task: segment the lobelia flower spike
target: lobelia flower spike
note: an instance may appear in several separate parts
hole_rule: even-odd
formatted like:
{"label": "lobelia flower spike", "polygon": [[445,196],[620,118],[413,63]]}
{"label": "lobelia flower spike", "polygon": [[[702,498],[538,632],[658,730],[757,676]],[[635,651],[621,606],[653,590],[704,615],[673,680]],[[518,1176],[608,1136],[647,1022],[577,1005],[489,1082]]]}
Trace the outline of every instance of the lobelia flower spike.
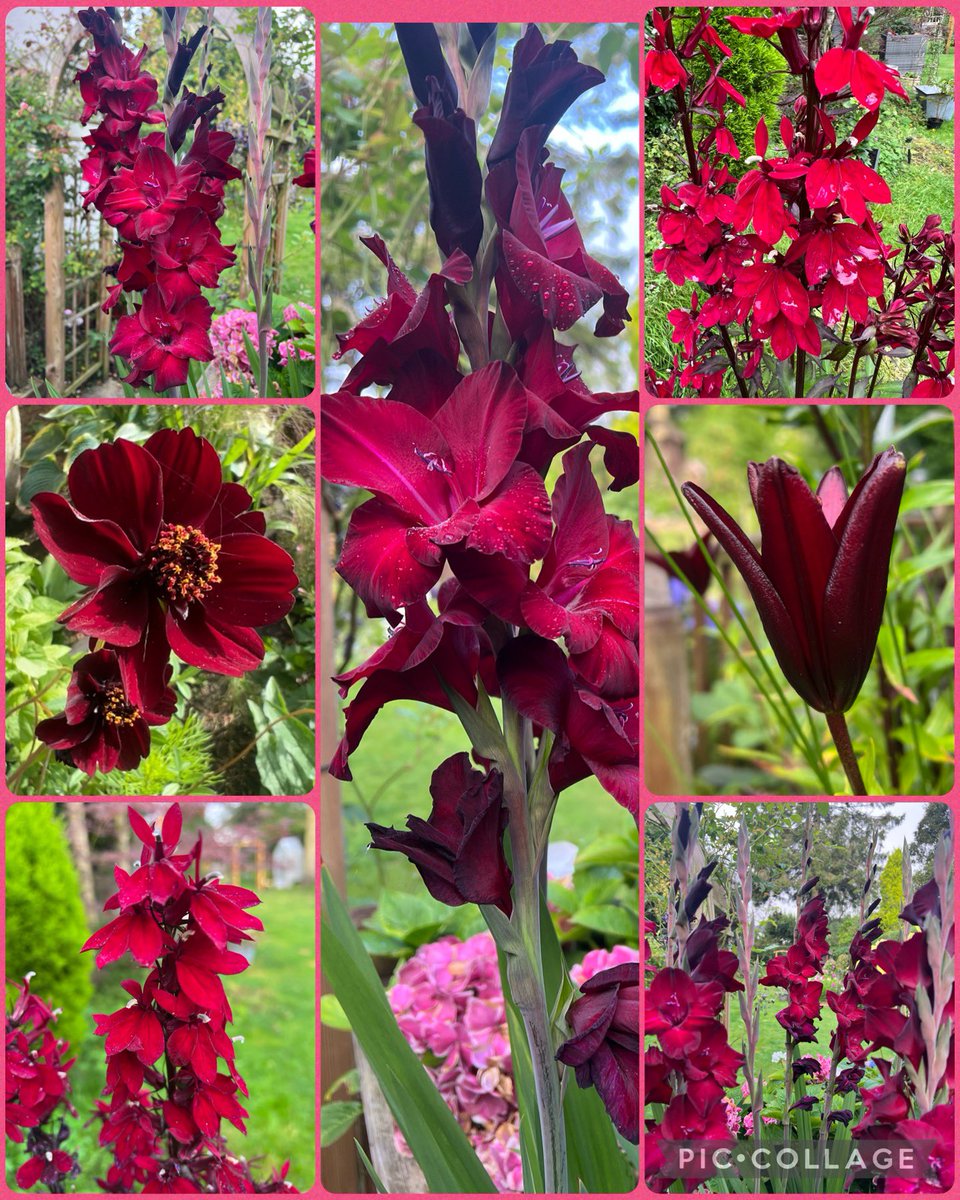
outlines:
{"label": "lobelia flower spike", "polygon": [[759,553],[733,518],[706,492],[689,482],[681,486],[684,496],[732,559],[749,588],[774,653],[789,683],[809,705],[826,714],[842,714],[853,705],[869,670],[883,614],[892,544],[905,476],[905,459],[892,447],[876,456],[848,499],[840,468],[829,469],[814,495],[797,470],[776,457],[748,467],[748,479],[761,530],[762,545]]}
{"label": "lobelia flower spike", "polygon": [[66,1059],[70,1044],[54,1035],[53,1026],[59,1013],[29,990],[34,972],[30,972],[16,988],[18,993],[6,1018],[5,1058],[5,1114],[6,1136],[14,1143],[25,1144],[30,1156],[17,1168],[15,1176],[18,1187],[27,1192],[40,1182],[48,1193],[66,1192],[68,1181],[80,1171],[77,1156],[61,1148],[70,1133],[60,1108],[77,1117],[77,1112],[69,1098],[70,1091],[69,1072],[77,1059]]}
{"label": "lobelia flower spike", "polygon": [[113,1147],[114,1161],[100,1186],[109,1191],[186,1192],[297,1191],[282,1174],[264,1184],[254,1183],[247,1162],[228,1153],[220,1124],[225,1119],[244,1133],[247,1114],[236,1093],[249,1094],[235,1063],[234,1041],[224,1030],[233,1017],[220,977],[247,969],[247,959],[226,946],[251,939],[248,930],[263,930],[262,921],[245,911],[261,902],[249,889],[221,884],[218,876],[200,876],[201,836],[186,855],[177,852],[182,829],[182,810],[177,802],[168,808],[159,827],[150,825],[133,807],[127,808],[131,827],[142,846],[140,861],[133,873],[114,867],[118,890],[103,906],[121,914],[87,939],[82,950],[98,949],[96,963],[100,969],[129,951],[139,964],[152,968],[143,982],[129,978],[121,985],[132,999],[112,1014],[95,1014],[98,1035],[105,1037],[107,1100],[98,1102],[101,1145]]}

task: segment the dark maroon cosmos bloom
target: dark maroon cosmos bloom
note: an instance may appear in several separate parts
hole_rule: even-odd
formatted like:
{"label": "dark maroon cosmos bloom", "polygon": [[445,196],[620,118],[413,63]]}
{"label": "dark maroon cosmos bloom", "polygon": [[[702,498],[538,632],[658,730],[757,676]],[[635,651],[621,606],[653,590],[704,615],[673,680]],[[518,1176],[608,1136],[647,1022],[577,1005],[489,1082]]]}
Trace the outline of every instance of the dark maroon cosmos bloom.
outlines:
{"label": "dark maroon cosmos bloom", "polygon": [[503,834],[508,820],[503,801],[503,776],[495,769],[486,774],[471,768],[469,755],[461,752],[445,760],[433,773],[429,790],[434,803],[428,820],[409,815],[406,831],[368,823],[373,848],[398,851],[406,855],[420,873],[429,892],[439,901],[454,906],[470,903],[497,905],[508,917],[513,909],[510,893],[512,877],[503,854]]}
{"label": "dark maroon cosmos bloom", "polygon": [[577,1084],[581,1087],[595,1086],[614,1124],[623,1137],[635,1144],[639,1142],[639,1007],[640,973],[639,963],[627,963],[600,971],[579,985],[582,995],[568,1008],[567,1021],[575,1034],[559,1048],[556,1058],[575,1069]]}
{"label": "dark maroon cosmos bloom", "polygon": [[759,554],[736,522],[713,498],[691,482],[682,486],[685,497],[733,560],[749,588],[775,654],[788,681],[808,704],[825,713],[843,713],[853,705],[870,667],[883,612],[893,537],[905,478],[905,459],[892,447],[876,456],[848,499],[842,475],[836,466],[826,473],[815,495],[796,470],[777,458],[748,466],[748,480],[761,528],[762,548]]}
{"label": "dark maroon cosmos bloom", "polygon": [[250,511],[250,496],[239,484],[222,482],[221,462],[211,444],[189,429],[157,431],[142,447],[122,439],[82,453],[69,469],[68,484],[71,501],[52,493],[37,494],[32,503],[37,536],[71,578],[90,589],[59,618],[73,631],[106,641],[134,660],[137,676],[163,672],[170,650],[195,667],[235,676],[257,667],[264,654],[263,643],[253,627],[279,620],[290,610],[297,581],[289,554],[264,536],[264,514]]}
{"label": "dark maroon cosmos bloom", "polygon": [[175,709],[176,695],[165,685],[173,668],[167,667],[161,674],[155,674],[136,695],[143,709],[130,701],[136,685],[130,683],[130,672],[122,669],[123,665],[114,650],[102,649],[82,657],[76,664],[68,687],[65,712],[61,715],[41,721],[36,728],[37,738],[58,752],[59,757],[91,775],[99,769],[104,774],[116,768],[131,770],[149,753],[150,740],[149,726],[166,724]]}

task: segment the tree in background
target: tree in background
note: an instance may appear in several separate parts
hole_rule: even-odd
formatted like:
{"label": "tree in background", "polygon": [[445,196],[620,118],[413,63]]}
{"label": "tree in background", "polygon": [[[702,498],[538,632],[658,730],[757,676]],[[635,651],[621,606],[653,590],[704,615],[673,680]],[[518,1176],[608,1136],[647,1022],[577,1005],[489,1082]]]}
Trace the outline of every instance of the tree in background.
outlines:
{"label": "tree in background", "polygon": [[922,884],[932,877],[934,850],[941,834],[949,834],[951,823],[950,809],[945,803],[935,802],[926,805],[924,813],[919,823],[913,839],[913,860],[916,880]]}
{"label": "tree in background", "polygon": [[81,900],[79,880],[68,849],[66,837],[52,803],[17,803],[8,810],[6,828],[6,977],[15,980],[36,972],[36,990],[48,1003],[63,1010],[57,1025],[57,1036],[68,1040],[75,1050],[85,1034],[85,1013],[92,995],[89,965],[80,958],[77,948],[86,938],[88,932]]}
{"label": "tree in background", "polygon": [[880,874],[879,883],[881,902],[876,915],[880,921],[884,934],[897,936],[899,932],[899,914],[904,904],[902,877],[903,851],[897,847],[889,856]]}

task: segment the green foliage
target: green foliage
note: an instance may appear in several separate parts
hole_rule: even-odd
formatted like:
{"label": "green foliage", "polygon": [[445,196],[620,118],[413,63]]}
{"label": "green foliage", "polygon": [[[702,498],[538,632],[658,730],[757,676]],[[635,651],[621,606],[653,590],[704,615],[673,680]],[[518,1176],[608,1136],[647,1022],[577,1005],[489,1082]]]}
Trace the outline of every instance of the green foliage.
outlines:
{"label": "green foliage", "polygon": [[624,834],[606,835],[590,842],[578,852],[571,881],[550,880],[547,893],[555,910],[554,918],[560,940],[565,943],[575,942],[592,947],[618,944],[637,945],[639,917],[636,901],[637,890],[638,838],[634,830]]}
{"label": "green foliage", "polygon": [[912,858],[914,865],[914,878],[917,884],[922,884],[932,877],[934,852],[941,835],[950,835],[952,826],[950,809],[946,803],[931,803],[926,805],[925,809],[914,836]]}
{"label": "green foliage", "polygon": [[453,908],[434,899],[424,888],[416,892],[407,892],[388,889],[381,894],[376,910],[364,920],[360,933],[362,941],[369,954],[403,961],[410,956],[421,946],[451,934],[463,940],[486,928],[478,908],[472,904]]}
{"label": "green foliage", "polygon": [[880,873],[878,884],[881,895],[881,902],[876,913],[877,918],[881,921],[883,933],[887,936],[896,935],[899,928],[899,913],[903,907],[904,901],[902,882],[903,853],[899,847],[890,853]]}
{"label": "green foliage", "polygon": [[6,972],[8,980],[17,981],[31,971],[37,972],[30,988],[48,1003],[63,1010],[56,1027],[57,1036],[67,1039],[76,1051],[86,1034],[85,1011],[91,995],[90,960],[79,952],[88,935],[77,876],[63,830],[51,803],[17,803],[8,808],[6,822]]}
{"label": "green foliage", "polygon": [[292,714],[275,678],[270,678],[261,696],[247,701],[257,733],[256,761],[261,780],[269,795],[299,795],[307,793],[314,784],[314,734],[304,721]]}

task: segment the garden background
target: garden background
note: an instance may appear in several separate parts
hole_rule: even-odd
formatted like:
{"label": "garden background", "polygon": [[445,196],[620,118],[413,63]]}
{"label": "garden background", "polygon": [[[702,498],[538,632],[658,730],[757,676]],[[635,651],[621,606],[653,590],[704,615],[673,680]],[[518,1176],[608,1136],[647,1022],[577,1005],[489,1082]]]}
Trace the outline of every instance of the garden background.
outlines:
{"label": "garden background", "polygon": [[[313,1181],[315,1154],[314,1089],[315,1085],[314,814],[306,805],[291,803],[227,803],[183,804],[185,846],[203,829],[202,871],[221,870],[226,882],[255,889],[263,901],[254,911],[265,926],[254,938],[251,966],[224,981],[234,1016],[227,1033],[245,1038],[236,1048],[236,1063],[249,1088],[247,1137],[226,1126],[229,1149],[254,1161],[255,1177],[266,1177],[290,1159],[289,1179],[302,1191]],[[120,981],[145,978],[145,971],[128,956],[96,971],[93,952],[79,953],[87,935],[108,922],[101,903],[115,890],[112,868],[116,862],[131,869],[136,853],[124,803],[79,804],[24,803],[11,806],[6,813],[5,889],[7,1002],[26,972],[35,971],[30,990],[63,1012],[54,1026],[55,1035],[68,1039],[77,1060],[69,1075],[77,1118],[66,1117],[71,1133],[65,1148],[79,1154],[81,1171],[70,1190],[98,1193],[97,1176],[103,1177],[113,1157],[98,1145],[98,1122],[87,1125],[105,1080],[104,1040],[94,1034],[93,1013],[112,1013],[128,999]],[[280,837],[298,837],[303,846],[302,880],[287,886],[272,873],[272,854]],[[27,1155],[8,1142],[6,1173],[7,1186],[17,1192],[13,1173]],[[134,805],[149,822],[161,818],[166,804],[146,801]]]}
{"label": "garden background", "polygon": [[[60,239],[66,292],[63,333],[67,356],[65,379],[52,378],[50,395],[123,396],[116,364],[105,350],[115,321],[98,310],[105,293],[100,268],[115,258],[112,236],[106,258],[100,240],[99,216],[92,207],[81,209],[79,163],[86,149],[79,138],[89,130],[78,123],[83,104],[73,76],[86,61],[89,40],[70,9],[21,8],[6,17],[6,173],[7,385],[18,395],[39,394],[52,351],[45,343],[46,272],[49,257],[60,258],[48,198],[57,181],[63,181],[65,210]],[[273,115],[269,139],[276,157],[272,186],[274,227],[266,274],[274,281],[273,324],[283,332],[284,308],[297,303],[299,316],[312,328],[315,299],[315,191],[290,185],[302,171],[303,155],[315,142],[315,21],[303,8],[279,7],[272,9],[273,64],[271,72]],[[189,8],[184,29],[189,36],[213,14],[208,41],[209,89],[219,86],[227,98],[217,125],[237,138],[232,164],[246,167],[249,91],[236,42],[252,39],[256,8],[209,9]],[[205,292],[218,317],[232,310],[254,311],[241,250],[253,235],[245,228],[244,181],[228,182],[220,228],[223,245],[237,245],[238,263],[223,274],[219,288]],[[167,69],[158,8],[124,8],[126,44],[149,47],[142,68],[162,78]],[[242,346],[231,356],[225,343],[212,367],[234,371],[236,358],[246,361]],[[188,72],[186,86],[197,92],[199,55]],[[304,367],[305,382],[313,364]],[[22,336],[26,355],[18,350]]]}
{"label": "garden background", "polygon": [[[61,405],[50,408],[35,403],[8,410],[6,445],[6,577],[7,781],[14,793],[32,795],[300,795],[314,784],[315,672],[315,569],[314,414],[301,406]],[[260,667],[239,679],[199,671],[174,659],[174,687],[186,702],[168,724],[152,729],[150,755],[134,770],[90,777],[61,763],[33,737],[37,722],[61,709],[79,640],[57,623],[56,617],[82,591],[43,549],[34,532],[29,501],[40,491],[64,492],[68,467],[81,452],[119,437],[141,444],[160,427],[181,428],[187,424],[213,444],[224,465],[224,477],[243,485],[266,515],[268,534],[292,555],[299,582],[292,612],[265,630],[267,653]]]}
{"label": "garden background", "polygon": [[[895,58],[909,102],[890,94],[880,108],[880,120],[870,136],[867,151],[880,150],[874,166],[891,184],[892,203],[876,207],[874,215],[891,241],[900,222],[915,230],[927,214],[941,214],[943,230],[949,230],[954,216],[954,17],[941,7],[878,7],[860,48],[882,61],[882,44],[888,34],[896,36],[925,32],[928,38],[922,65],[905,70]],[[704,288],[691,282],[680,288],[652,267],[652,254],[662,242],[656,225],[661,186],[675,187],[689,176],[673,98],[661,89],[651,88],[644,102],[644,358],[660,376],[668,376],[676,347],[670,340],[672,328],[666,316],[671,309],[689,310],[691,293]],[[773,132],[783,115],[792,115],[793,94],[784,89],[793,81],[784,69],[784,58],[769,40],[738,33],[725,18],[730,15],[762,16],[770,11],[761,7],[722,7],[713,23],[732,53],[723,63],[722,77],[746,97],[745,108],[731,102],[726,105],[727,125],[741,149],[741,158],[723,160],[736,180],[748,171],[757,121],[763,116]],[[950,117],[934,128],[928,127],[923,105],[915,95],[915,85],[937,85],[950,100]],[[910,359],[884,358],[876,396],[900,397],[902,381],[910,367]],[[706,81],[707,65],[698,59],[690,61],[698,80]]]}

